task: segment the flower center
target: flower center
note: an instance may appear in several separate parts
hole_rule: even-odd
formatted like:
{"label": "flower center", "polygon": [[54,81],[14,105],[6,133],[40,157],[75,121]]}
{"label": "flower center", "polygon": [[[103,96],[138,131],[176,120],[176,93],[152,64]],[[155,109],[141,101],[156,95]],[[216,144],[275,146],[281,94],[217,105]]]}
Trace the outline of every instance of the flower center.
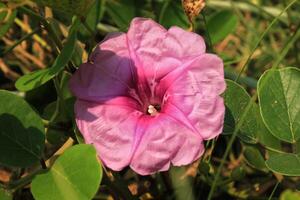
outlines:
{"label": "flower center", "polygon": [[147,114],[151,116],[154,116],[158,114],[161,109],[160,105],[149,105],[147,110]]}

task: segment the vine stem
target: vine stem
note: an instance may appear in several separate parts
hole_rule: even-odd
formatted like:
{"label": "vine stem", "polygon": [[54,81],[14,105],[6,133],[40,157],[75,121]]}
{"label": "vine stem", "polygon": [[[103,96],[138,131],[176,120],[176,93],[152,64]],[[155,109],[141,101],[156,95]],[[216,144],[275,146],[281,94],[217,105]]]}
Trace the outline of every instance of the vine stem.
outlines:
{"label": "vine stem", "polygon": [[279,180],[274,187],[268,199],[269,200],[271,200],[277,188],[280,183]]}
{"label": "vine stem", "polygon": [[[216,175],[212,184],[207,200],[211,200],[212,198],[217,185],[218,180],[221,174],[221,171],[225,163],[225,161],[229,154],[238,132],[243,124],[245,119],[253,104],[254,104],[258,97],[258,93],[256,92],[252,97],[246,107],[240,118],[228,143],[225,151],[220,164],[217,170]],[[286,44],[279,56],[272,66],[271,69],[277,68],[278,65],[287,53],[289,48],[291,47],[290,43],[294,42],[295,38],[298,36],[297,31],[289,40]],[[294,0],[283,10],[284,12],[294,4],[294,3],[298,1],[299,0]],[[278,19],[278,15],[272,22],[266,30],[269,30]],[[248,58],[249,61],[251,59],[253,52]],[[269,31],[265,31],[262,35],[263,36]],[[241,75],[243,70],[243,68],[240,73]],[[260,86],[263,87],[263,84]],[[280,15],[283,13],[282,11]],[[262,40],[262,36],[260,40]],[[258,46],[258,45],[259,44],[255,45]],[[245,64],[244,67],[246,66]],[[238,80],[239,76],[237,79]]]}

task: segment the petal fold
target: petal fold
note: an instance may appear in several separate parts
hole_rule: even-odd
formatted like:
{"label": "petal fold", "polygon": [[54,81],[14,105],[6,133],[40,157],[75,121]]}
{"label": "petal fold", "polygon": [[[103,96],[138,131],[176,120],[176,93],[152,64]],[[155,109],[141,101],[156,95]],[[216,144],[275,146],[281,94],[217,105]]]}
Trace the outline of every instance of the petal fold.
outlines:
{"label": "petal fold", "polygon": [[202,155],[204,150],[202,138],[198,134],[187,128],[175,119],[164,114],[161,114],[153,118],[153,117],[144,116],[140,119],[136,133],[141,138],[133,157],[130,166],[133,170],[142,175],[147,175],[152,174],[158,171],[165,171],[169,169],[171,163],[176,166],[186,165],[198,159]]}
{"label": "petal fold", "polygon": [[115,33],[110,35],[107,39],[97,46],[90,58],[90,62],[81,65],[72,77],[69,84],[72,92],[78,98],[83,100],[94,101],[96,102],[110,99],[119,96],[127,96],[129,87],[132,87],[135,70],[129,55],[129,51],[127,47],[127,42],[126,35],[122,33]]}
{"label": "petal fold", "polygon": [[105,165],[114,170],[118,171],[129,165],[133,152],[135,133],[138,118],[142,114],[137,109],[137,103],[129,98],[122,97],[107,101],[103,104],[99,104],[85,101],[78,100],[75,105],[76,122],[78,127],[84,138],[86,143],[94,145],[100,158]]}

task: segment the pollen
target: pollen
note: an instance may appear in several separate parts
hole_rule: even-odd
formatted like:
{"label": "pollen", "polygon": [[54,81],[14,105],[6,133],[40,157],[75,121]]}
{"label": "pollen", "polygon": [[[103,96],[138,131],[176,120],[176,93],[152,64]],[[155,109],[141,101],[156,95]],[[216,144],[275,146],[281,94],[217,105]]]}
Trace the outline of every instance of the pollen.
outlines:
{"label": "pollen", "polygon": [[154,116],[158,114],[158,110],[154,107],[156,106],[150,105],[148,107],[147,113],[152,116]]}

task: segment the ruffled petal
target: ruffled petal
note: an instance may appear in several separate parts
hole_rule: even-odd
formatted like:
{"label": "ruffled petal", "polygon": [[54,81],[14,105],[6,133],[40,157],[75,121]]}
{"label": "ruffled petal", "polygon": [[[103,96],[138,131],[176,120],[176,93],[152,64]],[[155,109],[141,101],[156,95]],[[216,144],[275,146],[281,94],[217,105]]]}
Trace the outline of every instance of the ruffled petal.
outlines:
{"label": "ruffled petal", "polygon": [[198,131],[202,138],[206,140],[214,138],[222,132],[224,118],[225,108],[223,100],[219,95],[224,91],[226,86],[224,79],[223,64],[221,59],[214,55],[210,54],[204,54],[196,59],[184,69],[175,70],[169,74],[162,80],[157,88],[157,93],[165,93],[162,113],[166,113],[183,122],[188,127]]}
{"label": "ruffled petal", "polygon": [[152,174],[158,171],[165,171],[169,169],[171,163],[176,166],[179,166],[189,164],[197,159],[202,155],[204,150],[202,137],[196,133],[182,125],[181,122],[165,114],[160,114],[154,117],[144,116],[140,118],[136,132],[136,137],[140,140],[131,162],[130,166],[133,170],[142,175],[147,175]]}
{"label": "ruffled petal", "polygon": [[79,69],[75,73],[72,77],[69,84],[72,91],[74,95],[80,99],[92,101],[101,101],[110,99],[117,96],[123,96],[128,94],[128,90],[133,84],[134,73],[134,69],[132,61],[130,58],[129,53],[127,46],[126,34],[117,33],[109,35],[107,39],[97,46],[90,58],[90,62],[81,65]]}
{"label": "ruffled petal", "polygon": [[135,18],[131,23],[131,25],[127,34],[131,55],[137,68],[139,78],[146,79],[149,85],[153,85],[170,72],[175,69],[182,66],[186,62],[197,56],[202,55],[205,51],[205,44],[203,38],[195,33],[191,33],[177,27],[171,27],[168,31],[151,19]]}
{"label": "ruffled petal", "polygon": [[124,97],[120,97],[107,101],[103,104],[92,103],[87,101],[77,100],[75,106],[76,122],[78,127],[84,138],[86,143],[94,145],[101,160],[106,166],[114,170],[118,171],[129,165],[131,158],[133,154],[135,133],[138,118],[142,114],[138,110],[138,105],[134,100]]}

